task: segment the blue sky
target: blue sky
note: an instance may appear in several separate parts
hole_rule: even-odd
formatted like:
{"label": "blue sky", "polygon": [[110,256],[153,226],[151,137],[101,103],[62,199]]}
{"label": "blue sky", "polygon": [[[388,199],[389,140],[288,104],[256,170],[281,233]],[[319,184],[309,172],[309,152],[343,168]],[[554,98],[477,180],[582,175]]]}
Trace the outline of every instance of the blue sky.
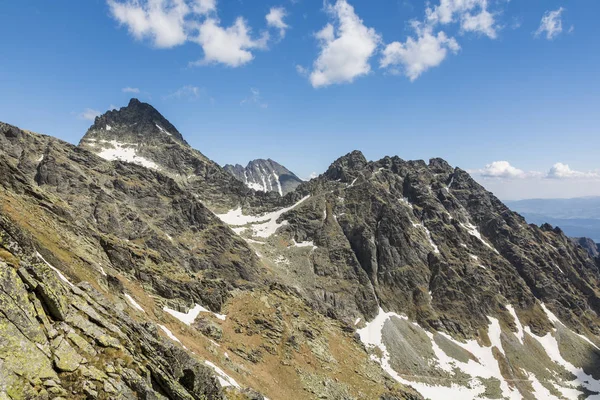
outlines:
{"label": "blue sky", "polygon": [[181,131],[191,145],[219,163],[245,163],[254,158],[273,158],[303,177],[324,171],[334,159],[354,149],[362,150],[370,160],[393,154],[406,159],[440,157],[471,172],[487,187],[504,199],[600,195],[599,149],[600,97],[600,28],[596,23],[600,2],[593,0],[432,0],[427,4],[414,0],[260,1],[216,0],[25,0],[3,2],[1,9],[0,120],[76,143],[92,123],[88,118],[111,107],[125,106],[131,96],[151,103]]}

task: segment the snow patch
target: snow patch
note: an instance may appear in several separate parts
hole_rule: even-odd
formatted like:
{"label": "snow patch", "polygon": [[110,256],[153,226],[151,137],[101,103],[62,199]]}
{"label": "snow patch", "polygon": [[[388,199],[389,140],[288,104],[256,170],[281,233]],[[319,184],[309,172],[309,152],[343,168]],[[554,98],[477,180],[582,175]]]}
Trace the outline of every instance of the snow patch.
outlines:
{"label": "snow patch", "polygon": [[[253,236],[267,238],[271,236],[282,226],[287,225],[287,221],[283,221],[280,223],[276,222],[283,214],[293,209],[308,199],[310,195],[303,198],[292,206],[258,216],[244,215],[243,214],[241,207],[224,214],[217,215],[223,222],[238,229],[241,229],[241,232],[248,228],[253,231]],[[251,225],[248,227],[245,225]]]}
{"label": "snow patch", "polygon": [[55,271],[61,280],[66,283],[71,287],[75,287],[74,286],[60,271],[44,259],[44,258],[40,253],[36,251],[36,253],[37,257],[41,259],[44,263],[54,271]]}
{"label": "snow patch", "polygon": [[173,135],[166,130],[157,124],[155,122],[155,126],[162,132],[169,136],[171,136]]}
{"label": "snow patch", "polygon": [[226,320],[226,315],[214,313],[198,304],[196,304],[194,308],[190,309],[187,313],[182,313],[171,309],[165,306],[163,310],[182,322],[188,326],[192,324],[201,312],[210,313],[214,315],[217,318],[221,320]]}
{"label": "snow patch", "polygon": [[112,147],[106,147],[97,153],[98,156],[107,160],[111,161],[115,160],[137,164],[150,169],[158,170],[160,169],[159,165],[148,159],[137,155],[136,144],[121,143],[115,140],[107,141],[103,139],[102,143],[108,144]]}
{"label": "snow patch", "polygon": [[525,336],[523,326],[520,321],[512,305],[507,305],[506,307],[513,318],[515,323],[517,327],[517,331],[516,335],[519,340],[521,344],[524,344],[524,338]]}
{"label": "snow patch", "polygon": [[238,389],[240,389],[241,388],[239,384],[231,377],[228,375],[220,368],[213,363],[207,360],[205,360],[205,364],[211,368],[217,373],[217,377],[222,387],[227,387],[232,386]]}
{"label": "snow patch", "polygon": [[470,235],[475,237],[480,240],[483,244],[495,252],[495,253],[499,254],[497,250],[490,244],[484,239],[476,227],[470,223],[465,224],[461,223],[461,226],[467,230]]}
{"label": "snow patch", "polygon": [[132,306],[134,308],[144,313],[145,313],[144,309],[128,294],[123,294]]}
{"label": "snow patch", "polygon": [[160,325],[157,325],[161,328],[170,339],[181,344],[181,342],[166,326],[158,324]]}
{"label": "snow patch", "polygon": [[420,223],[419,224],[413,223],[413,227],[419,228],[424,230],[427,235],[428,240],[430,244],[433,248],[436,254],[440,254],[440,252],[438,247],[435,243],[432,238],[431,233],[425,226],[424,224]]}

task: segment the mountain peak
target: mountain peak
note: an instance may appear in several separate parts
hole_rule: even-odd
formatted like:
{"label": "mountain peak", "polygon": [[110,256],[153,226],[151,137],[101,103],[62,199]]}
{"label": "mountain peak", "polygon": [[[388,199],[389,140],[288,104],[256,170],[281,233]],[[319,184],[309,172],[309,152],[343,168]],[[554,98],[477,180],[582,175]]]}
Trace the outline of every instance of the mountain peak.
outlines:
{"label": "mountain peak", "polygon": [[329,179],[346,181],[354,177],[356,172],[361,170],[369,163],[361,151],[355,150],[341,157],[334,161],[325,173],[325,174]]}
{"label": "mountain peak", "polygon": [[127,143],[168,142],[174,140],[186,145],[187,144],[180,132],[159,112],[150,104],[142,102],[136,98],[132,98],[126,107],[109,111],[97,117],[82,140],[82,143],[89,139],[100,140],[116,140],[120,142],[127,141]]}
{"label": "mountain peak", "polygon": [[282,196],[293,190],[302,183],[302,180],[284,166],[269,158],[270,159],[258,159],[252,160],[244,167],[238,164],[234,165],[225,165],[224,169],[250,188],[259,191],[268,192],[272,191],[278,193]]}

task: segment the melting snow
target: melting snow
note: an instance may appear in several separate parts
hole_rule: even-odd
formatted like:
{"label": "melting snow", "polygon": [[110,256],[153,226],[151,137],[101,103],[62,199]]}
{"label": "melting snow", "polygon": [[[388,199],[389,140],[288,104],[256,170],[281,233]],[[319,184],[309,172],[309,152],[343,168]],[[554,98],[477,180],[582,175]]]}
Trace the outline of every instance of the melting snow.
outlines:
{"label": "melting snow", "polygon": [[99,156],[110,161],[115,160],[133,163],[144,166],[144,167],[157,170],[161,168],[157,164],[143,157],[137,155],[136,149],[137,145],[133,144],[121,143],[115,140],[107,141],[103,139],[102,143],[110,144],[113,148],[104,148],[96,154]]}
{"label": "melting snow", "polygon": [[171,309],[165,306],[163,310],[187,325],[191,325],[195,320],[201,312],[210,313],[216,317],[221,320],[226,320],[226,315],[214,313],[198,304],[196,304],[194,308],[190,309],[187,313],[182,313]]}
{"label": "melting snow", "polygon": [[225,387],[232,386],[239,389],[241,387],[240,386],[233,378],[228,375],[220,368],[213,363],[207,360],[205,360],[205,364],[210,367],[216,372],[218,376],[217,377],[222,387]]}
{"label": "melting snow", "polygon": [[[382,334],[382,329],[389,318],[394,317],[407,320],[407,317],[390,312],[386,313],[381,309],[375,319],[367,324],[364,328],[357,330],[362,342],[369,347],[377,347],[381,350],[382,356],[379,360],[374,356],[372,358],[380,363],[383,369],[399,382],[413,387],[428,399],[472,399],[481,398],[486,389],[476,377],[489,378],[497,378],[501,383],[502,396],[511,399],[521,399],[519,392],[511,388],[502,376],[498,363],[493,355],[492,348],[497,347],[499,351],[504,352],[500,339],[501,331],[499,321],[489,316],[490,323],[488,335],[492,344],[490,347],[482,347],[476,340],[472,340],[462,343],[445,334],[441,334],[452,342],[473,354],[480,362],[471,360],[467,363],[461,362],[448,356],[434,341],[432,333],[425,331],[431,341],[434,352],[437,358],[439,368],[449,372],[456,368],[473,377],[468,388],[454,384],[450,386],[440,386],[410,381],[401,376],[390,366],[390,355],[383,341]],[[414,322],[413,325],[420,326]]]}
{"label": "melting snow", "polygon": [[181,343],[179,339],[165,326],[159,324],[158,326],[161,328],[170,339],[176,342]]}
{"label": "melting snow", "polygon": [[112,129],[113,128],[109,125],[106,125],[106,129],[107,131],[111,131]]}
{"label": "melting snow", "polygon": [[477,228],[473,225],[469,223],[465,224],[460,223],[462,224],[460,225],[467,230],[469,234],[475,237],[481,241],[484,245],[491,249],[498,254],[498,251],[491,245],[485,240],[483,238]]}
{"label": "melting snow", "polygon": [[157,124],[155,122],[155,126],[162,132],[169,136],[171,136],[173,135],[166,130]]}
{"label": "melting snow", "polygon": [[512,305],[507,305],[506,307],[513,318],[515,323],[517,327],[517,331],[516,335],[522,345],[524,342],[524,331],[523,326],[520,321]]}
{"label": "melting snow", "polygon": [[36,253],[37,257],[41,259],[44,263],[54,271],[56,272],[60,279],[69,285],[70,287],[74,287],[74,286],[60,271],[49,263],[44,258],[40,253],[36,251]]}
{"label": "melting snow", "polygon": [[431,233],[424,225],[425,224],[419,223],[420,224],[413,223],[413,227],[420,228],[424,230],[426,232],[428,240],[430,244],[433,248],[435,253],[438,254],[440,253],[438,246],[435,244],[432,238]]}
{"label": "melting snow", "polygon": [[133,307],[134,308],[144,313],[145,313],[144,309],[128,294],[123,294]]}
{"label": "melting snow", "polygon": [[298,247],[311,247],[313,250],[318,248],[317,247],[314,243],[313,241],[297,242],[296,243],[294,239],[292,239],[292,242],[293,246]]}
{"label": "melting snow", "polygon": [[241,207],[240,207],[225,214],[216,215],[225,223],[242,230],[240,232],[246,229],[244,226],[249,224],[253,232],[253,236],[267,238],[274,234],[280,227],[286,225],[288,221],[283,221],[277,224],[277,220],[285,213],[291,210],[302,203],[307,200],[310,196],[306,196],[292,206],[273,212],[264,214],[260,216],[243,215]]}

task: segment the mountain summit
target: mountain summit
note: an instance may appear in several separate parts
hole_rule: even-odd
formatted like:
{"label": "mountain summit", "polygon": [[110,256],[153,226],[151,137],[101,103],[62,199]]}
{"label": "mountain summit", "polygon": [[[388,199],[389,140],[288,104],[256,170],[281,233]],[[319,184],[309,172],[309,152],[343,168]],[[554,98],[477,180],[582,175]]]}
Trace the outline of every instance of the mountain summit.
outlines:
{"label": "mountain summit", "polygon": [[225,170],[230,173],[247,186],[252,189],[265,192],[271,191],[279,193],[282,196],[292,191],[302,183],[302,180],[284,166],[270,159],[257,159],[249,162],[245,168],[239,164],[233,165],[228,164],[224,166]]}
{"label": "mountain summit", "polygon": [[102,115],[97,117],[85,136],[83,140],[92,138],[97,139],[104,135],[107,139],[119,138],[122,141],[137,142],[141,141],[148,142],[168,142],[171,140],[175,140],[183,144],[187,145],[181,133],[161,114],[151,104],[140,102],[137,98],[132,98],[127,106],[119,109],[111,110]]}

